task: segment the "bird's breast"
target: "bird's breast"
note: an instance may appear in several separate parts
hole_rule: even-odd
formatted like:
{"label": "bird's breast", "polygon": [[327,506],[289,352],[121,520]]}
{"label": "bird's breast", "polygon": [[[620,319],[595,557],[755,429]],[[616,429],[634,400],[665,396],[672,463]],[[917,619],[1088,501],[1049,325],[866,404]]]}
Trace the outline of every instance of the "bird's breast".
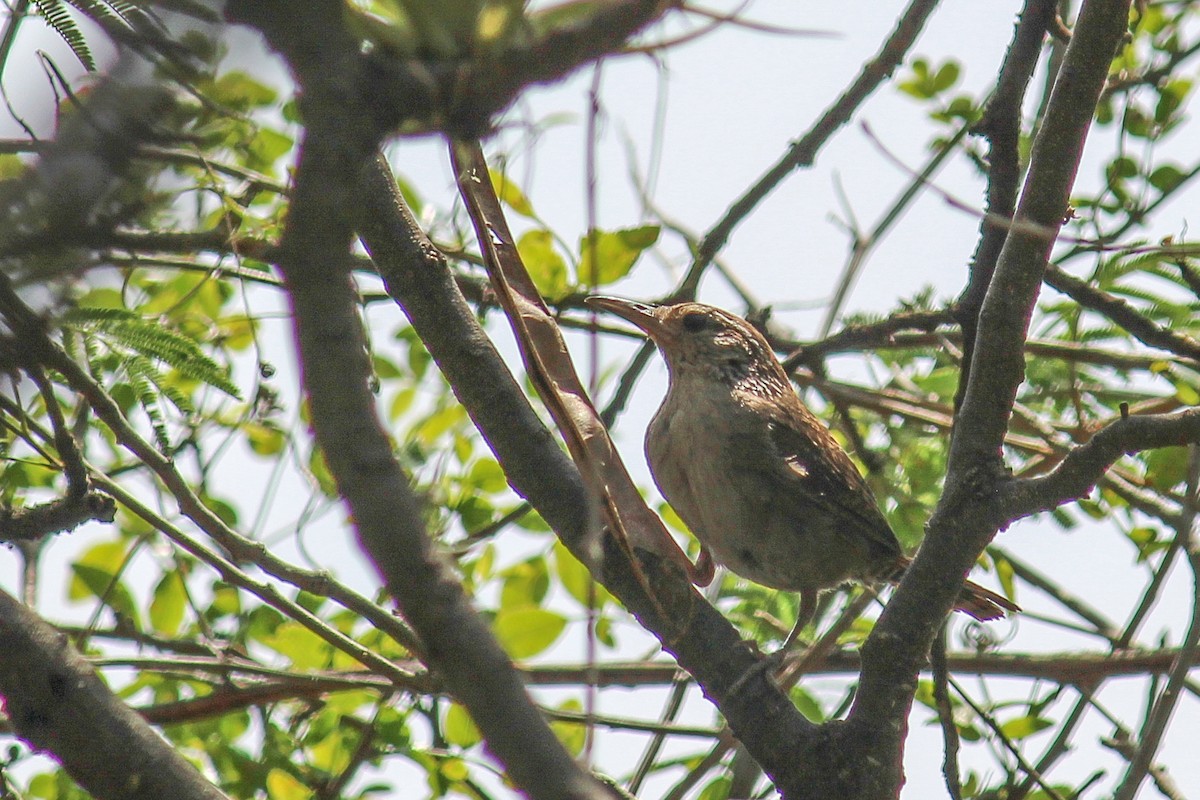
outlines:
{"label": "bird's breast", "polygon": [[824,588],[838,584],[860,571],[858,556],[847,551],[843,535],[837,531],[838,521],[780,477],[787,471],[770,469],[769,460],[779,458],[770,440],[769,423],[730,394],[694,390],[698,387],[677,386],[669,394],[647,430],[646,451],[653,476],[663,496],[717,561],[739,575],[766,586],[795,591]]}

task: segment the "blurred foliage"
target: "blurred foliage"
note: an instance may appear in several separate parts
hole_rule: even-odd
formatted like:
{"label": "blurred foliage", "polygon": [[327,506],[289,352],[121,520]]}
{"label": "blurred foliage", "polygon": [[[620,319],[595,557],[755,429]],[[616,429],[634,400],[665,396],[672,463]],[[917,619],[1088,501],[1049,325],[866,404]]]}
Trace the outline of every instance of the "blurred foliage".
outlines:
{"label": "blurred foliage", "polygon": [[[294,100],[245,71],[225,68],[226,52],[194,42],[168,127],[175,144],[143,152],[143,164],[123,191],[132,197],[118,242],[94,249],[53,282],[52,335],[144,437],[172,460],[205,510],[296,569],[362,586],[385,618],[393,612],[374,584],[328,553],[352,550],[348,525],[290,377],[276,376],[286,303],[268,260],[287,214],[287,179],[300,132]],[[124,672],[105,673],[124,698],[143,710],[275,683],[278,697],[163,726],[164,735],[234,797],[310,798],[340,785],[340,796],[486,796],[479,786],[490,769],[478,731],[463,708],[440,695],[365,682],[366,668],[299,620],[295,608],[399,664],[413,654],[318,581],[306,592],[263,565],[241,563],[219,548],[190,547],[194,518],[124,442],[96,418],[79,389],[53,373],[54,396],[94,471],[140,498],[141,508],[122,507],[115,527],[89,526],[50,548],[70,550],[66,600],[88,623],[74,641],[93,658],[145,650],[154,653]],[[424,502],[428,525],[512,658],[527,666],[579,658],[570,637],[593,635],[599,659],[618,654],[636,624],[508,487],[504,474],[415,334],[395,309],[365,311],[380,412]],[[1142,4],[1096,116],[1112,157],[1073,196],[1069,234],[1107,247],[1063,247],[1055,261],[1163,329],[1200,339],[1195,245],[1153,232],[1151,213],[1192,182],[1197,169],[1159,144],[1186,136],[1195,65],[1196,8],[1184,3]],[[1126,406],[1170,410],[1200,402],[1196,362],[1157,349],[1151,358],[1101,310],[1048,290],[1039,306],[1008,457],[1018,474],[1041,474]],[[905,547],[916,549],[941,488],[960,355],[951,331],[918,342],[901,339],[856,354],[871,380],[844,416],[817,383],[805,394],[844,438],[848,427],[880,459],[868,477]],[[604,4],[587,1],[529,13],[520,2],[376,0],[347,4],[347,15],[365,42],[398,54],[449,57],[523,44],[585,18]],[[573,294],[620,283],[677,232],[632,216],[607,229],[557,230],[536,212],[537,198],[512,175],[497,170],[491,177],[518,230],[518,248],[540,290],[569,315]],[[1187,480],[1188,453],[1178,447],[1127,458],[1092,498],[1048,515],[1066,531],[1086,517],[1111,520],[1128,541],[1138,578],[1159,568],[1177,545],[1174,532],[1138,498],[1176,502]],[[0,499],[13,509],[41,502],[66,487],[45,397],[23,383],[0,408]],[[934,152],[979,118],[987,98],[965,92],[956,60],[913,58],[894,86],[928,112]],[[787,635],[798,600],[725,574],[716,602],[747,638],[770,650]],[[406,196],[466,279],[481,275],[461,207],[400,180]],[[1022,702],[980,700],[1002,736],[1020,748],[1059,723],[1053,693],[1034,683]],[[853,682],[794,687],[794,702],[814,722],[842,714],[854,695]],[[574,753],[583,752],[584,728],[569,715],[582,709],[587,679],[582,663],[578,683],[553,706],[555,731]],[[999,771],[965,776],[963,797],[1006,797],[1020,773],[1002,752]],[[92,54],[63,2],[37,2],[40,12],[90,69]],[[26,798],[84,797],[60,770],[38,766],[21,791]],[[147,24],[135,4],[94,2],[71,7],[135,34]],[[967,746],[984,746],[997,736],[973,708],[952,697],[953,724]],[[1007,595],[1019,591],[1011,562],[984,559]],[[838,641],[853,650],[870,632],[874,612],[848,626]],[[852,596],[849,590],[828,595],[817,623],[827,625]],[[14,179],[30,168],[28,158],[0,155],[0,180]],[[387,770],[398,761],[425,777],[422,789],[399,784]],[[708,744],[655,766],[662,773],[698,763]],[[705,783],[699,797],[720,800],[730,787],[723,774]],[[900,311],[939,307],[928,293],[897,305]],[[977,139],[958,145],[967,162],[983,165]],[[258,595],[232,577],[248,574],[272,587]],[[936,712],[932,685],[922,681],[916,700]],[[229,660],[235,674],[196,662],[202,655]],[[344,682],[315,693],[304,680],[315,676]],[[678,518],[664,506],[663,517],[684,537]],[[7,770],[30,756],[18,746]],[[378,285],[363,273],[365,293]]]}

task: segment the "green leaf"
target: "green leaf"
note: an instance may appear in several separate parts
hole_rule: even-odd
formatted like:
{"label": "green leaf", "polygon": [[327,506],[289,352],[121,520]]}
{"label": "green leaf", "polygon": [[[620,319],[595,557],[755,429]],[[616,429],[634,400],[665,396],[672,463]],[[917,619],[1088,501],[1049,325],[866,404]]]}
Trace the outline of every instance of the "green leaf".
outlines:
{"label": "green leaf", "polygon": [[422,444],[432,445],[443,435],[465,422],[467,418],[465,410],[462,406],[455,404],[434,412],[412,432]]}
{"label": "green leaf", "polygon": [[307,800],[313,796],[314,792],[285,770],[278,768],[273,768],[268,772],[265,783],[267,791],[267,795],[270,800]]}
{"label": "green leaf", "polygon": [[452,703],[446,713],[442,732],[449,743],[465,749],[473,746],[482,740],[482,735],[465,707],[457,703]]}
{"label": "green leaf", "polygon": [[504,491],[507,486],[507,479],[500,465],[494,458],[485,457],[477,460],[473,463],[467,474],[467,482],[483,493],[494,494]]}
{"label": "green leaf", "polygon": [[[82,554],[73,565],[84,565],[95,571],[102,572],[110,577],[116,575],[122,569],[128,555],[128,542],[118,540],[95,544]],[[86,583],[72,581],[68,587],[68,599],[77,600],[96,595],[93,589]]]}
{"label": "green leaf", "polygon": [[391,359],[377,353],[372,355],[372,366],[376,375],[381,379],[386,380],[400,378],[402,374],[399,368]]}
{"label": "green leaf", "polygon": [[818,724],[826,721],[826,714],[817,698],[808,691],[797,685],[790,691],[789,695],[800,712],[810,721]]}
{"label": "green leaf", "polygon": [[1053,721],[1034,715],[1026,715],[1003,723],[1000,727],[1001,733],[1010,740],[1016,741],[1032,735],[1053,725]]}
{"label": "green leaf", "polygon": [[[565,720],[557,720],[550,723],[551,728],[559,740],[570,753],[577,757],[582,754],[586,741],[586,728],[578,722]],[[583,706],[577,699],[569,698],[558,705],[557,709],[561,711],[574,712],[583,712]]]}
{"label": "green leaf", "polygon": [[958,80],[961,70],[957,62],[948,61],[933,70],[928,61],[922,58],[916,58],[912,63],[910,76],[899,81],[896,87],[901,91],[920,100],[929,100],[952,87]]}
{"label": "green leaf", "polygon": [[172,636],[178,633],[184,618],[187,598],[182,576],[176,571],[167,571],[155,588],[149,608],[149,622],[154,630],[167,636]]}
{"label": "green leaf", "polygon": [[932,77],[932,88],[935,93],[939,93],[952,87],[958,80],[960,73],[960,67],[955,61],[946,61]]}
{"label": "green leaf", "polygon": [[328,665],[332,655],[332,647],[321,638],[298,622],[288,620],[276,626],[274,630],[256,637],[262,644],[289,658],[296,669],[320,669]]}
{"label": "green leaf", "polygon": [[[141,627],[137,606],[132,595],[122,582],[116,578],[116,574],[104,568],[77,562],[71,565],[73,576],[71,583],[71,594],[76,597],[81,592],[85,597],[88,593],[100,600],[119,614],[132,622],[136,629]],[[83,589],[75,589],[76,585]]]}
{"label": "green leaf", "polygon": [[995,571],[1004,593],[1006,597],[1010,598],[1015,597],[1015,571],[1010,561],[1005,558],[999,558],[994,560]]}
{"label": "green leaf", "polygon": [[929,74],[928,62],[920,58],[916,58],[911,65],[912,72],[911,76],[897,82],[897,89],[918,99],[928,99],[931,95],[928,88]]}
{"label": "green leaf", "polygon": [[258,455],[266,457],[271,457],[283,451],[286,442],[285,433],[272,423],[251,421],[243,424],[242,428],[247,438],[247,442],[251,450]]}
{"label": "green leaf", "polygon": [[542,557],[536,557],[507,568],[500,574],[505,579],[501,590],[500,609],[511,609],[524,606],[536,606],[544,599],[550,584],[546,560]]}
{"label": "green leaf", "polygon": [[454,757],[443,758],[439,764],[439,771],[442,776],[453,783],[458,783],[463,781],[470,777],[470,769],[462,759]]}
{"label": "green leaf", "polygon": [[1159,540],[1159,533],[1157,529],[1146,526],[1133,527],[1125,536],[1138,548],[1137,563],[1143,563],[1154,554],[1169,547],[1169,541]]}
{"label": "green leaf", "polygon": [[397,175],[396,178],[397,186],[405,202],[409,207],[415,217],[420,219],[423,207],[423,200],[414,185],[404,177]]}
{"label": "green leaf", "polygon": [[24,174],[28,168],[22,159],[16,154],[5,153],[0,155],[0,181],[12,180],[18,178]]}
{"label": "green leaf", "polygon": [[633,228],[610,231],[594,230],[580,240],[580,261],[578,271],[579,282],[591,286],[604,286],[615,282],[628,274],[642,252],[657,242],[660,232],[659,226],[647,225]]}
{"label": "green leaf", "polygon": [[[321,727],[321,733],[327,733],[318,741],[313,742],[313,737],[307,737],[307,745],[308,763],[313,767],[327,774],[341,772],[348,766],[360,735],[349,727],[337,728],[327,732]],[[321,714],[321,719],[334,723],[330,715]],[[313,729],[317,733],[318,726],[314,724]]]}
{"label": "green leaf", "polygon": [[[560,541],[556,540],[553,548],[556,573],[565,590],[581,605],[586,607],[589,602],[594,602],[597,610],[602,609],[613,596],[601,585],[594,582],[589,571]],[[593,594],[593,600],[589,600],[589,593]]]}
{"label": "green leaf", "polygon": [[1139,171],[1137,164],[1134,160],[1126,156],[1122,156],[1113,160],[1106,169],[1106,173],[1109,180],[1113,181],[1135,177]]}
{"label": "green leaf", "polygon": [[253,107],[270,105],[277,97],[276,91],[267,85],[256,80],[245,72],[234,70],[224,74],[214,82],[208,96],[211,100],[236,109],[244,110]]}
{"label": "green leaf", "polygon": [[389,420],[393,422],[397,421],[411,408],[417,392],[415,387],[407,387],[397,392],[389,406],[388,413]]}
{"label": "green leaf", "polygon": [[561,542],[556,540],[554,547],[554,554],[556,571],[563,586],[570,595],[581,605],[587,605],[590,591],[589,587],[592,583],[591,576],[587,569]]}
{"label": "green leaf", "polygon": [[603,615],[596,618],[595,629],[595,633],[596,637],[601,643],[610,648],[615,648],[617,644],[614,631],[613,619],[607,615]]}
{"label": "green leaf", "polygon": [[[64,313],[61,320],[64,326],[81,332],[102,334],[111,344],[125,348],[145,358],[160,361],[174,368],[184,377],[208,384],[239,400],[241,391],[230,379],[226,370],[205,354],[196,341],[166,327],[157,319],[149,319],[120,308],[78,307]],[[143,367],[140,375],[154,384],[161,385],[162,380],[154,369]]]}
{"label": "green leaf", "polygon": [[327,497],[334,498],[338,497],[337,485],[329,469],[322,451],[315,445],[308,461],[308,472],[316,481],[320,489]]}
{"label": "green leaf", "polygon": [[1183,182],[1185,175],[1178,167],[1171,165],[1164,165],[1155,169],[1150,175],[1148,179],[1151,184],[1161,192],[1167,193],[1173,190]]}
{"label": "green leaf", "polygon": [[259,128],[248,147],[248,166],[254,169],[265,170],[270,169],[278,159],[291,151],[295,143],[292,138],[278,131],[263,127]]}
{"label": "green leaf", "polygon": [[732,778],[728,776],[721,776],[709,782],[701,791],[697,797],[697,800],[727,800],[732,784]]}
{"label": "green leaf", "polygon": [[213,619],[225,616],[235,616],[241,613],[242,608],[240,594],[235,587],[222,581],[214,581],[212,588],[212,600],[207,614],[208,618]]}
{"label": "green leaf", "polygon": [[59,0],[35,0],[35,4],[45,21],[65,42],[88,72],[96,71],[96,64],[82,33],[79,29],[68,9],[69,5]]}
{"label": "green leaf", "polygon": [[1151,450],[1144,455],[1146,467],[1146,479],[1154,487],[1161,491],[1168,491],[1181,483],[1186,479],[1189,456],[1188,449],[1183,447],[1165,447]]}
{"label": "green leaf", "polygon": [[1176,384],[1176,397],[1182,405],[1191,406],[1200,404],[1200,392],[1194,387],[1186,383],[1181,382]]}
{"label": "green leaf", "polygon": [[676,512],[669,504],[664,502],[657,505],[657,512],[666,526],[673,530],[686,534],[690,534],[689,529]]}
{"label": "green leaf", "polygon": [[494,190],[499,200],[507,205],[515,212],[527,217],[536,217],[531,203],[519,187],[501,172],[489,169],[489,175]]}
{"label": "green leaf", "polygon": [[518,252],[530,276],[541,295],[552,300],[559,299],[569,292],[568,272],[565,260],[554,248],[552,235],[548,230],[536,229],[522,234],[517,241]]}
{"label": "green leaf", "polygon": [[503,609],[495,616],[494,627],[497,638],[511,657],[518,660],[529,658],[544,651],[554,643],[565,629],[566,620],[562,615],[543,609],[529,606],[512,609]]}

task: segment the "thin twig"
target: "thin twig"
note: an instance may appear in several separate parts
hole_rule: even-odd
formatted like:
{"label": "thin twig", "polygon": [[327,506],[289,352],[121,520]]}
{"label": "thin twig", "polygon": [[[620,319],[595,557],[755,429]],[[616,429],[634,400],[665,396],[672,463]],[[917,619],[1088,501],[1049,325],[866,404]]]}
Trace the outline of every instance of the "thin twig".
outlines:
{"label": "thin twig", "polygon": [[1178,703],[1192,663],[1200,649],[1200,539],[1196,535],[1197,506],[1200,502],[1200,446],[1192,445],[1188,473],[1188,497],[1192,500],[1186,517],[1180,521],[1178,532],[1184,539],[1193,582],[1193,599],[1190,624],[1176,660],[1167,676],[1166,685],[1156,699],[1142,727],[1136,749],[1127,771],[1114,794],[1114,800],[1132,800],[1151,767],[1171,717]]}
{"label": "thin twig", "polygon": [[854,233],[850,255],[842,269],[833,298],[828,307],[820,328],[820,337],[825,339],[829,335],[855,282],[871,253],[883,239],[887,233],[930,182],[942,165],[955,151],[957,144],[970,132],[970,125],[963,124],[948,141],[944,142],[919,172],[911,177],[908,184],[865,236]]}
{"label": "thin twig", "polygon": [[[1097,686],[1079,687],[1080,697],[1059,726],[1058,734],[1039,760],[1036,767],[1039,774],[1045,775],[1057,760],[1070,751],[1070,739],[1090,704],[1092,696]],[[1024,781],[1015,788],[1007,800],[1023,800],[1037,783],[1031,775],[1027,775]]]}
{"label": "thin twig", "polygon": [[937,0],[913,0],[899,16],[896,27],[874,58],[865,64],[857,77],[805,135],[791,145],[786,153],[736,201],[702,239],[692,265],[675,293],[677,299],[694,299],[703,272],[726,243],[734,230],[784,178],[796,169],[813,163],[819,150],[838,129],[848,121],[867,98],[900,64],[922,30],[927,19],[937,5]]}
{"label": "thin twig", "polygon": [[1004,748],[1013,756],[1021,770],[1039,786],[1051,800],[1064,800],[1063,796],[1053,787],[1047,783],[1036,767],[1028,763],[1019,749],[1008,737],[993,717],[985,711],[972,699],[955,679],[949,678],[949,682],[959,696],[990,729]]}
{"label": "thin twig", "polygon": [[947,625],[944,623],[930,652],[933,677],[934,697],[944,742],[943,774],[951,800],[962,800],[962,790],[958,758],[960,746],[960,739],[948,690],[949,670],[947,663]]}

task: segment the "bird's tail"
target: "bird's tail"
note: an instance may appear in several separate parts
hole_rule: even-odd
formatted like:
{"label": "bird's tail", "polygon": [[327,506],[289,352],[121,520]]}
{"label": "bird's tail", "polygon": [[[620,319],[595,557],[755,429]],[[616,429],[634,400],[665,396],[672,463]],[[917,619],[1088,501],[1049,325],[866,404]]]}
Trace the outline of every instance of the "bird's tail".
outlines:
{"label": "bird's tail", "polygon": [[[1010,613],[1017,613],[1021,611],[1019,606],[1003,596],[971,581],[965,581],[953,610],[964,612],[976,620],[985,621],[999,619]],[[900,581],[912,560],[902,556],[896,562],[893,571],[884,577],[888,581],[895,584]]]}

